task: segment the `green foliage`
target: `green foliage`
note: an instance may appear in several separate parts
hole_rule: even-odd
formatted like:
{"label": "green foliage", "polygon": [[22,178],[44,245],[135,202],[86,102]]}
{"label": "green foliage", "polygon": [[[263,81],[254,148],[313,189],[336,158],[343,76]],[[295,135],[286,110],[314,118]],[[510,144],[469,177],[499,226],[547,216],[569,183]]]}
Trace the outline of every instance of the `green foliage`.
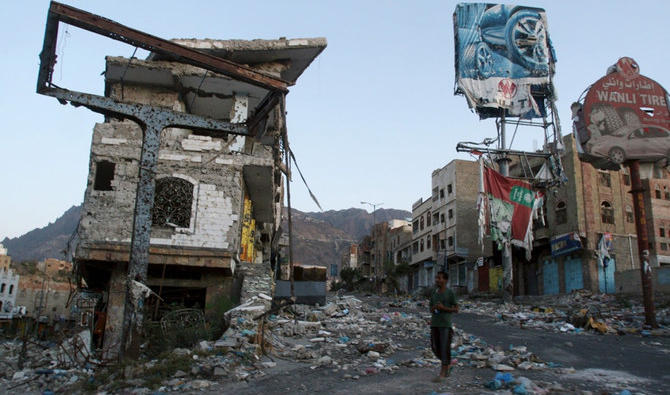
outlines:
{"label": "green foliage", "polygon": [[340,277],[344,283],[345,287],[348,289],[353,289],[356,283],[361,277],[361,273],[359,269],[351,268],[343,268],[340,273]]}
{"label": "green foliage", "polygon": [[334,292],[342,289],[346,290],[346,285],[344,281],[336,281],[338,280],[334,281],[330,284],[330,291]]}

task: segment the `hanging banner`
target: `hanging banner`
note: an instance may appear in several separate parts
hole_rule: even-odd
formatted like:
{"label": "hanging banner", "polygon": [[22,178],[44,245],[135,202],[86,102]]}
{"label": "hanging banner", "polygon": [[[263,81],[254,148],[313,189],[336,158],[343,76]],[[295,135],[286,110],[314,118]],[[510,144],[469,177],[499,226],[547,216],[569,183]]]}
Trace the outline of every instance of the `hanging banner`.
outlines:
{"label": "hanging banner", "polygon": [[500,116],[500,109],[505,109],[509,115],[529,118],[540,117],[545,113],[543,92],[549,84],[555,57],[548,34],[546,17],[544,9],[519,6],[476,3],[462,3],[457,5],[454,15],[456,78],[457,88],[455,93],[465,95],[469,105],[483,118]]}
{"label": "hanging banner", "polygon": [[515,245],[525,248],[529,251],[533,247],[528,235],[532,233],[532,215],[536,207],[536,195],[533,190],[530,183],[505,177],[490,168],[484,167],[484,192],[488,197],[488,201],[491,236],[499,245],[510,242]]}
{"label": "hanging banner", "polygon": [[635,60],[624,56],[611,68],[609,73],[591,86],[585,98],[583,106],[578,103],[573,103],[573,126],[579,142],[582,159],[591,162],[598,167],[606,168],[607,162],[603,162],[603,166],[598,166],[598,160],[606,159],[609,163],[618,165],[628,160],[639,160],[645,162],[652,162],[663,160],[667,163],[670,156],[670,112],[668,108],[668,96],[666,90],[657,82],[639,74],[639,67]]}

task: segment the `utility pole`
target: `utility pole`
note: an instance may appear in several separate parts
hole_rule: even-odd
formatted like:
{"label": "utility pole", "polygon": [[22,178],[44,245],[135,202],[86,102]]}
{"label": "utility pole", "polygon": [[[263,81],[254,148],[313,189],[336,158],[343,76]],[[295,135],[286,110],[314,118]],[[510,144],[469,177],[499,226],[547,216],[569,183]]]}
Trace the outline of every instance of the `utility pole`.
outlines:
{"label": "utility pole", "polygon": [[[513,278],[512,257],[511,244],[509,240],[505,243],[503,243],[502,260],[503,268],[503,303],[509,303],[513,301]],[[500,174],[506,177],[509,177],[509,159],[506,154],[505,117],[505,109],[501,110],[499,145],[503,153],[499,157],[497,161],[499,166]]]}
{"label": "utility pole", "polygon": [[[362,201],[361,200],[361,204],[366,204],[372,206],[373,210],[372,212],[373,218],[372,232],[371,233],[374,239],[376,220],[376,210],[377,206],[383,205],[385,203],[373,203]],[[379,256],[377,248],[377,244],[376,241],[374,246],[375,254],[375,276],[376,288],[379,288],[379,276],[380,272],[377,267],[378,256]]]}
{"label": "utility pole", "polygon": [[645,323],[653,328],[657,328],[658,324],[656,320],[652,288],[652,276],[651,267],[649,261],[649,245],[646,218],[647,220],[646,210],[644,204],[643,195],[645,190],[641,182],[639,160],[633,160],[628,163],[630,173],[632,186],[631,191],[633,198],[635,214],[635,220],[637,235],[641,279],[643,295],[643,300],[645,312]]}

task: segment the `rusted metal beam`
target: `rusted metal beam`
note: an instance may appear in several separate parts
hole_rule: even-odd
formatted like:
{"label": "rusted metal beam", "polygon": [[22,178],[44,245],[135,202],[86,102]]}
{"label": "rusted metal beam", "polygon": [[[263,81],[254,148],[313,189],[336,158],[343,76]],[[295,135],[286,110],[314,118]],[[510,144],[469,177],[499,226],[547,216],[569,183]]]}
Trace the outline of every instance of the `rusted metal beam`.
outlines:
{"label": "rusted metal beam", "polygon": [[37,86],[36,90],[39,94],[47,83],[52,80],[52,76],[56,61],[56,53],[55,55],[57,40],[59,23],[56,17],[49,12],[47,17],[43,46],[40,56],[40,66],[38,74]]}
{"label": "rusted metal beam", "polygon": [[110,115],[120,118],[131,119],[144,128],[149,124],[165,127],[180,127],[195,130],[202,130],[219,131],[226,134],[249,135],[248,130],[245,124],[235,124],[197,115],[184,113],[168,109],[144,104],[119,102],[111,98],[57,88],[46,88],[40,93],[57,98],[63,104],[70,102],[76,106],[84,106],[93,111],[106,115]]}
{"label": "rusted metal beam", "polygon": [[[271,90],[286,92],[291,83],[256,71],[250,68],[225,59],[183,46],[123,25],[109,19],[57,2],[51,2],[45,36],[45,46],[47,36],[50,32],[49,25],[55,19],[56,26],[59,21],[150,51],[173,57],[178,61],[206,69],[242,81]],[[56,61],[44,61],[49,58],[54,59],[54,50],[43,51],[42,63],[45,67],[50,64],[52,70]],[[53,35],[53,45],[55,49],[55,35]],[[51,71],[45,73],[50,75]],[[39,74],[42,75],[42,68]]]}
{"label": "rusted metal beam", "polygon": [[258,129],[263,123],[262,121],[266,119],[270,113],[280,101],[282,94],[278,92],[272,92],[261,101],[253,115],[246,121],[249,128],[249,133],[256,136],[256,138],[262,137],[264,130]]}
{"label": "rusted metal beam", "polygon": [[628,163],[631,179],[631,192],[633,199],[635,214],[635,222],[637,234],[638,249],[639,257],[644,309],[645,311],[645,324],[654,328],[658,328],[655,312],[652,287],[652,272],[649,260],[650,253],[649,248],[647,221],[646,210],[644,200],[645,189],[641,181],[639,160],[633,160]]}

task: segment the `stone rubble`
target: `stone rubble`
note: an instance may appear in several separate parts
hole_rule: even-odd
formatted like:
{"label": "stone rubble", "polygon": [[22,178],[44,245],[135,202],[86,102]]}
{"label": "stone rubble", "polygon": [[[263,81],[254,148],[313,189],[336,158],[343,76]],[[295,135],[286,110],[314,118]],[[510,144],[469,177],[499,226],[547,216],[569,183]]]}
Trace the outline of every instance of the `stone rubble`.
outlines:
{"label": "stone rubble", "polygon": [[[177,348],[157,359],[139,361],[120,372],[108,373],[106,381],[101,379],[94,363],[59,365],[59,345],[29,343],[27,363],[22,371],[17,366],[21,342],[5,342],[0,345],[0,358],[8,362],[9,368],[0,373],[2,388],[17,388],[23,391],[65,391],[69,388],[85,388],[111,393],[124,388],[134,388],[133,393],[176,392],[205,389],[220,383],[253,380],[276,372],[284,361],[306,363],[313,369],[328,369],[333,372],[342,372],[346,379],[357,380],[366,375],[384,373],[393,374],[406,367],[437,370],[440,363],[430,349],[427,327],[430,314],[417,311],[416,307],[423,308],[425,302],[407,299],[375,307],[352,296],[334,297],[324,306],[294,305],[273,309],[270,298],[260,293],[243,304],[227,312],[225,317],[230,326],[217,341],[198,341],[192,348]],[[455,327],[452,343],[452,365],[482,369],[498,375],[517,374],[526,371],[555,369],[561,366],[542,361],[524,346],[495,347]],[[492,314],[494,307],[505,320],[561,331],[561,327],[569,324],[560,309],[546,308],[539,312],[531,306],[518,305],[499,312],[501,305],[463,300],[461,304],[463,310]],[[523,377],[514,380],[514,386],[491,384],[490,389],[520,393],[545,393],[548,383],[534,383]],[[159,378],[149,383],[150,376]]]}
{"label": "stone rubble", "polygon": [[[589,331],[604,334],[638,334],[644,336],[670,336],[670,307],[656,308],[656,315],[660,328],[655,329],[644,327],[644,307],[638,303],[633,303],[629,306],[624,306],[619,303],[616,296],[607,294],[593,294],[589,291],[579,290],[567,295],[555,296],[551,298],[534,298],[525,303],[511,304],[503,304],[491,301],[484,301],[480,299],[464,299],[460,304],[462,311],[495,317],[502,324],[506,324],[523,328],[532,328],[548,330],[558,332],[579,334]],[[542,299],[545,303],[537,304]]]}

